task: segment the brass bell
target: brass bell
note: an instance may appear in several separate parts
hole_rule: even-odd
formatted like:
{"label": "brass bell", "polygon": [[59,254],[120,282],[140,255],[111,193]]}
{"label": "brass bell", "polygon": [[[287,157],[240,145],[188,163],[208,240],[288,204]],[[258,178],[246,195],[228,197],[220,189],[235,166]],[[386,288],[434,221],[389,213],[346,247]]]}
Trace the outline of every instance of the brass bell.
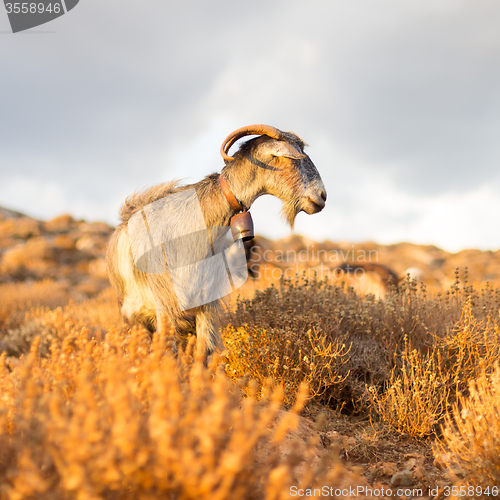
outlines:
{"label": "brass bell", "polygon": [[248,211],[245,211],[233,216],[231,219],[231,230],[234,241],[242,240],[243,242],[248,241],[254,238],[254,230],[252,218]]}

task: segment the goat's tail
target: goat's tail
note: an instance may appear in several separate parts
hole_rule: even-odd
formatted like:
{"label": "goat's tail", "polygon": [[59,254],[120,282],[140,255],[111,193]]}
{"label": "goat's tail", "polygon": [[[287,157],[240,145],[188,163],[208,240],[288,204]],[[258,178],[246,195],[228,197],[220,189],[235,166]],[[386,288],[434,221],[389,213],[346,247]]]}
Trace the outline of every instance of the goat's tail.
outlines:
{"label": "goat's tail", "polygon": [[120,219],[124,222],[128,222],[132,215],[146,206],[175,192],[178,181],[171,181],[173,182],[164,183],[157,186],[140,191],[133,194],[126,199],[120,210]]}

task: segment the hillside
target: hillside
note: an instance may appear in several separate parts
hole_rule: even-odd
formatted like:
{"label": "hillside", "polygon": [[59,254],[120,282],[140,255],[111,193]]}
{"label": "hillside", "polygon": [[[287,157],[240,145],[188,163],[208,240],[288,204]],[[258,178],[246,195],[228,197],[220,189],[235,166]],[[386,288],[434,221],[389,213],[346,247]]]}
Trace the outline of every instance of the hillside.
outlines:
{"label": "hillside", "polygon": [[[295,234],[286,238],[273,241],[258,235],[252,243],[251,262],[257,270],[264,263],[270,268],[267,272],[261,269],[257,276],[266,282],[275,281],[280,274],[275,268],[290,277],[305,268],[315,268],[322,277],[333,277],[335,269],[343,263],[363,264],[372,263],[388,266],[402,279],[408,270],[431,290],[446,290],[455,280],[455,269],[460,267],[461,273],[468,267],[468,281],[474,283],[500,283],[500,250],[495,251],[465,250],[453,254],[431,245],[418,245],[406,242],[390,245],[380,245],[373,242],[357,243],[325,241],[320,243]],[[30,282],[49,279],[66,288],[73,298],[78,299],[94,296],[108,286],[104,260],[106,243],[114,228],[103,222],[89,222],[74,219],[71,215],[61,215],[49,221],[43,221],[0,207],[0,283]]]}
{"label": "hillside", "polygon": [[0,283],[32,282],[47,279],[56,282],[69,293],[72,298],[81,299],[94,296],[109,285],[105,268],[104,258],[107,241],[114,228],[102,222],[87,222],[83,220],[75,220],[71,215],[62,215],[49,221],[41,221],[7,209],[0,207]]}

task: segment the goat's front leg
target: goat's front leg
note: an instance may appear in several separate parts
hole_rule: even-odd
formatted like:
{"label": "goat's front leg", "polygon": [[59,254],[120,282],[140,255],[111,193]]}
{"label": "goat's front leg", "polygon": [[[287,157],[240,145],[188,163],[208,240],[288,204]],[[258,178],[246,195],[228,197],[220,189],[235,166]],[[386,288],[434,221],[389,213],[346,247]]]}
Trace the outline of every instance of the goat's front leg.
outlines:
{"label": "goat's front leg", "polygon": [[223,350],[224,346],[219,331],[219,307],[212,303],[200,307],[196,314],[197,355],[204,358],[210,356],[216,349]]}
{"label": "goat's front leg", "polygon": [[174,320],[175,331],[176,345],[179,350],[185,351],[188,341],[189,335],[196,335],[196,316],[193,314],[183,314]]}
{"label": "goat's front leg", "polygon": [[[156,314],[156,334],[160,336],[160,338],[166,338],[168,335],[168,327],[170,322],[169,317],[165,310],[161,308],[157,307]],[[172,348],[174,355],[177,355],[177,347],[174,341]]]}

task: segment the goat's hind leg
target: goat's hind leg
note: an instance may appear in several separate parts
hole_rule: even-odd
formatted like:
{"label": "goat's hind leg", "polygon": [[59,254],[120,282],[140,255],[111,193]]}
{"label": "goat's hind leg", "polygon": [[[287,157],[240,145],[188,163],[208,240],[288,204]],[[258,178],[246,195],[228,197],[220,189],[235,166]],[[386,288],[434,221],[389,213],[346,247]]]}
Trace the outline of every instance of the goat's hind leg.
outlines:
{"label": "goat's hind leg", "polygon": [[196,312],[196,324],[197,346],[197,356],[205,358],[208,358],[216,349],[223,350],[224,346],[219,331],[219,316],[220,314],[219,307],[213,303],[209,303],[199,308]]}

